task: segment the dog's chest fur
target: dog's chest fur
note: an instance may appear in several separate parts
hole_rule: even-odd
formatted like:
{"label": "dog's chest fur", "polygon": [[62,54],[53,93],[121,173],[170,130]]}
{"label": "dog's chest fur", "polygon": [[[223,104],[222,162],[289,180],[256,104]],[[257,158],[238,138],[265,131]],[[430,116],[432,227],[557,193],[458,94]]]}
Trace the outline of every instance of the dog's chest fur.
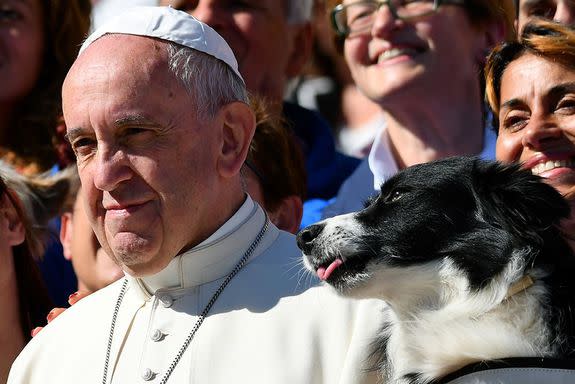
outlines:
{"label": "dog's chest fur", "polygon": [[417,318],[400,318],[392,310],[388,311],[388,323],[383,331],[378,348],[383,348],[385,357],[380,363],[383,375],[386,383],[423,383],[446,375],[474,362],[491,360],[513,356],[533,357],[540,356],[551,356],[554,352],[551,346],[551,333],[546,323],[539,303],[541,291],[536,294],[537,288],[533,287],[528,295],[524,292],[507,299],[505,303],[476,318],[471,318],[464,314],[482,298],[474,298],[447,306],[443,310],[418,313]]}

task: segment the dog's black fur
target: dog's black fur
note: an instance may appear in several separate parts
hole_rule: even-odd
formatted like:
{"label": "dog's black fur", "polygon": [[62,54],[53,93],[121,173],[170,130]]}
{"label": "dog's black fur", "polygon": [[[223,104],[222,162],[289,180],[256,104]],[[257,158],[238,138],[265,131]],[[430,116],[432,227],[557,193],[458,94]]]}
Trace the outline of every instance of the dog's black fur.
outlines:
{"label": "dog's black fur", "polygon": [[[540,356],[575,358],[575,260],[559,228],[560,220],[569,216],[569,206],[556,190],[517,165],[504,165],[472,158],[451,158],[408,168],[394,176],[382,186],[380,194],[369,202],[362,211],[329,219],[306,228],[298,234],[298,244],[303,251],[305,266],[314,271],[327,270],[336,258],[344,262],[326,275],[326,282],[344,296],[379,298],[389,302],[389,320],[376,346],[383,375],[391,382],[429,382],[474,361],[515,357]],[[492,329],[494,333],[517,328],[492,351],[473,342],[475,336],[488,339]],[[526,274],[534,279],[533,285],[508,298],[508,290]],[[417,350],[401,343],[416,343],[427,338],[428,331],[435,346],[420,345]],[[526,330],[516,321],[531,318],[536,323]],[[449,357],[429,356],[443,354],[447,344],[455,346]],[[512,345],[525,339],[529,341],[523,349]],[[451,318],[461,329],[454,330]]]}

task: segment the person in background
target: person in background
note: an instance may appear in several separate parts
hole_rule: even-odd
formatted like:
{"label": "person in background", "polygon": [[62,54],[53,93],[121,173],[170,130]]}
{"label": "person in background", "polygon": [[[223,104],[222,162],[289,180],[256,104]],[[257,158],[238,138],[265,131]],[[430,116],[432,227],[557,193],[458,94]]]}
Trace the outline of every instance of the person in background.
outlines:
{"label": "person in background", "polygon": [[361,209],[368,198],[376,192],[384,181],[399,170],[412,165],[450,156],[479,154],[488,158],[494,158],[494,135],[486,125],[484,110],[483,83],[481,72],[487,51],[505,37],[513,38],[514,9],[512,1],[488,0],[383,1],[371,0],[363,1],[331,1],[334,26],[352,75],[359,89],[380,107],[385,116],[385,127],[376,138],[369,155],[341,188],[335,202],[324,209],[322,215],[328,217]]}
{"label": "person in background", "polygon": [[555,21],[569,25],[575,24],[575,1],[571,0],[515,0],[515,4],[517,9],[517,30],[520,35],[526,23],[535,18],[541,18]]}
{"label": "person in background", "polygon": [[[61,98],[61,88],[64,78],[76,56],[79,48],[89,29],[91,4],[89,0],[27,0],[3,0],[0,9],[0,45],[2,49],[2,63],[0,70],[0,159],[13,165],[21,174],[34,175],[64,167],[75,160],[64,140],[65,128],[62,117]],[[43,277],[52,299],[57,305],[63,305],[76,284],[71,265],[63,258],[61,246],[57,241],[58,224],[57,220],[50,223],[51,234],[45,256],[39,261]]]}
{"label": "person in background", "polygon": [[303,212],[303,203],[306,198],[306,177],[304,161],[297,139],[291,130],[286,128],[281,116],[269,108],[261,98],[252,96],[250,104],[254,110],[256,121],[256,128],[242,172],[243,178],[246,184],[245,189],[253,199],[265,209],[272,222],[280,229],[295,234],[299,230]]}
{"label": "person in background", "polygon": [[563,232],[572,249],[575,251],[575,75],[575,32],[571,27],[548,21],[538,20],[525,25],[518,41],[505,44],[494,50],[489,57],[486,67],[487,98],[496,118],[493,123],[498,130],[497,147],[497,159],[506,162],[520,162],[525,169],[529,169],[559,191],[571,205],[571,217],[562,223]]}
{"label": "person in background", "polygon": [[12,362],[30,339],[33,326],[38,323],[52,306],[35,260],[42,256],[46,238],[47,223],[50,217],[58,214],[67,193],[67,179],[58,177],[40,177],[30,178],[19,174],[8,164],[0,161],[0,264],[0,286],[2,290],[0,297],[0,305],[2,312],[0,323],[0,382],[5,384]]}
{"label": "person in background", "polygon": [[344,58],[335,46],[331,25],[326,13],[326,5],[324,0],[316,0],[314,7],[313,35],[314,39],[311,59],[305,67],[300,76],[290,81],[287,99],[309,109],[316,110],[329,122],[334,134],[337,149],[347,155],[363,159],[368,154],[374,139],[381,128],[384,124],[383,115],[379,106],[368,98],[356,87]]}
{"label": "person in background", "polygon": [[30,342],[12,366],[8,383],[73,383],[96,380],[107,383],[144,381],[222,383],[374,383],[376,374],[367,370],[368,344],[379,328],[383,303],[356,302],[339,297],[329,289],[303,284],[289,272],[289,257],[300,257],[293,235],[277,229],[243,189],[240,171],[246,158],[255,128],[255,119],[237,63],[229,46],[213,29],[184,13],[167,7],[140,7],[119,16],[88,37],[63,86],[63,101],[68,137],[75,152],[87,216],[104,250],[122,267],[126,277],[80,301],[51,323]]}
{"label": "person in background", "polygon": [[64,78],[77,54],[79,46],[88,32],[89,24],[90,4],[89,0],[54,0],[50,1],[34,0],[25,1],[11,0],[3,0],[0,12],[0,41],[3,47],[3,62],[0,71],[0,158],[14,165],[21,173],[36,174],[50,170],[55,164],[65,165],[73,160],[60,153],[61,147],[55,148],[54,143],[58,134],[63,134],[61,102],[60,92]]}
{"label": "person in background", "polygon": [[[283,114],[284,120],[296,135],[303,152],[307,176],[306,199],[328,199],[335,196],[341,184],[359,164],[359,160],[337,153],[331,129],[325,120],[317,113],[288,102],[283,102],[289,79],[299,75],[310,57],[313,38],[311,25],[313,0],[265,0],[237,2],[231,2],[227,0],[161,0],[160,5],[169,5],[176,9],[185,11],[215,29],[229,44],[238,60],[240,72],[244,78],[249,92],[264,97],[275,111]],[[308,209],[304,204],[304,216]]]}

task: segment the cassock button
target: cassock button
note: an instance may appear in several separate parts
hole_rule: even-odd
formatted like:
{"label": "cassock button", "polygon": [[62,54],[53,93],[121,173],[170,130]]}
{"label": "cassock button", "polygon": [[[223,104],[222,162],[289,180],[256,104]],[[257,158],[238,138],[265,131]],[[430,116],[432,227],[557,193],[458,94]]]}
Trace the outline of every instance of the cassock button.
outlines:
{"label": "cassock button", "polygon": [[152,370],[148,368],[146,368],[142,373],[142,378],[143,380],[148,381],[152,380],[155,376],[154,372],[152,372]]}
{"label": "cassock button", "polygon": [[151,340],[153,340],[155,342],[161,341],[164,335],[159,329],[157,329],[153,331],[151,335]]}
{"label": "cassock button", "polygon": [[166,294],[161,296],[160,295],[159,299],[162,305],[166,308],[168,308],[172,306],[174,299],[169,295]]}

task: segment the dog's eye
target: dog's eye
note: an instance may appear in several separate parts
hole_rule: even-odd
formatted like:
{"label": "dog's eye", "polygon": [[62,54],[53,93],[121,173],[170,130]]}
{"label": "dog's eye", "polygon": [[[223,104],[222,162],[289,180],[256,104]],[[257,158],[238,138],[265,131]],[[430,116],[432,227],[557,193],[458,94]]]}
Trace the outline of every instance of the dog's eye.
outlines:
{"label": "dog's eye", "polygon": [[386,202],[393,202],[397,201],[403,197],[404,193],[404,191],[399,190],[395,190],[388,194],[388,195],[386,199]]}

